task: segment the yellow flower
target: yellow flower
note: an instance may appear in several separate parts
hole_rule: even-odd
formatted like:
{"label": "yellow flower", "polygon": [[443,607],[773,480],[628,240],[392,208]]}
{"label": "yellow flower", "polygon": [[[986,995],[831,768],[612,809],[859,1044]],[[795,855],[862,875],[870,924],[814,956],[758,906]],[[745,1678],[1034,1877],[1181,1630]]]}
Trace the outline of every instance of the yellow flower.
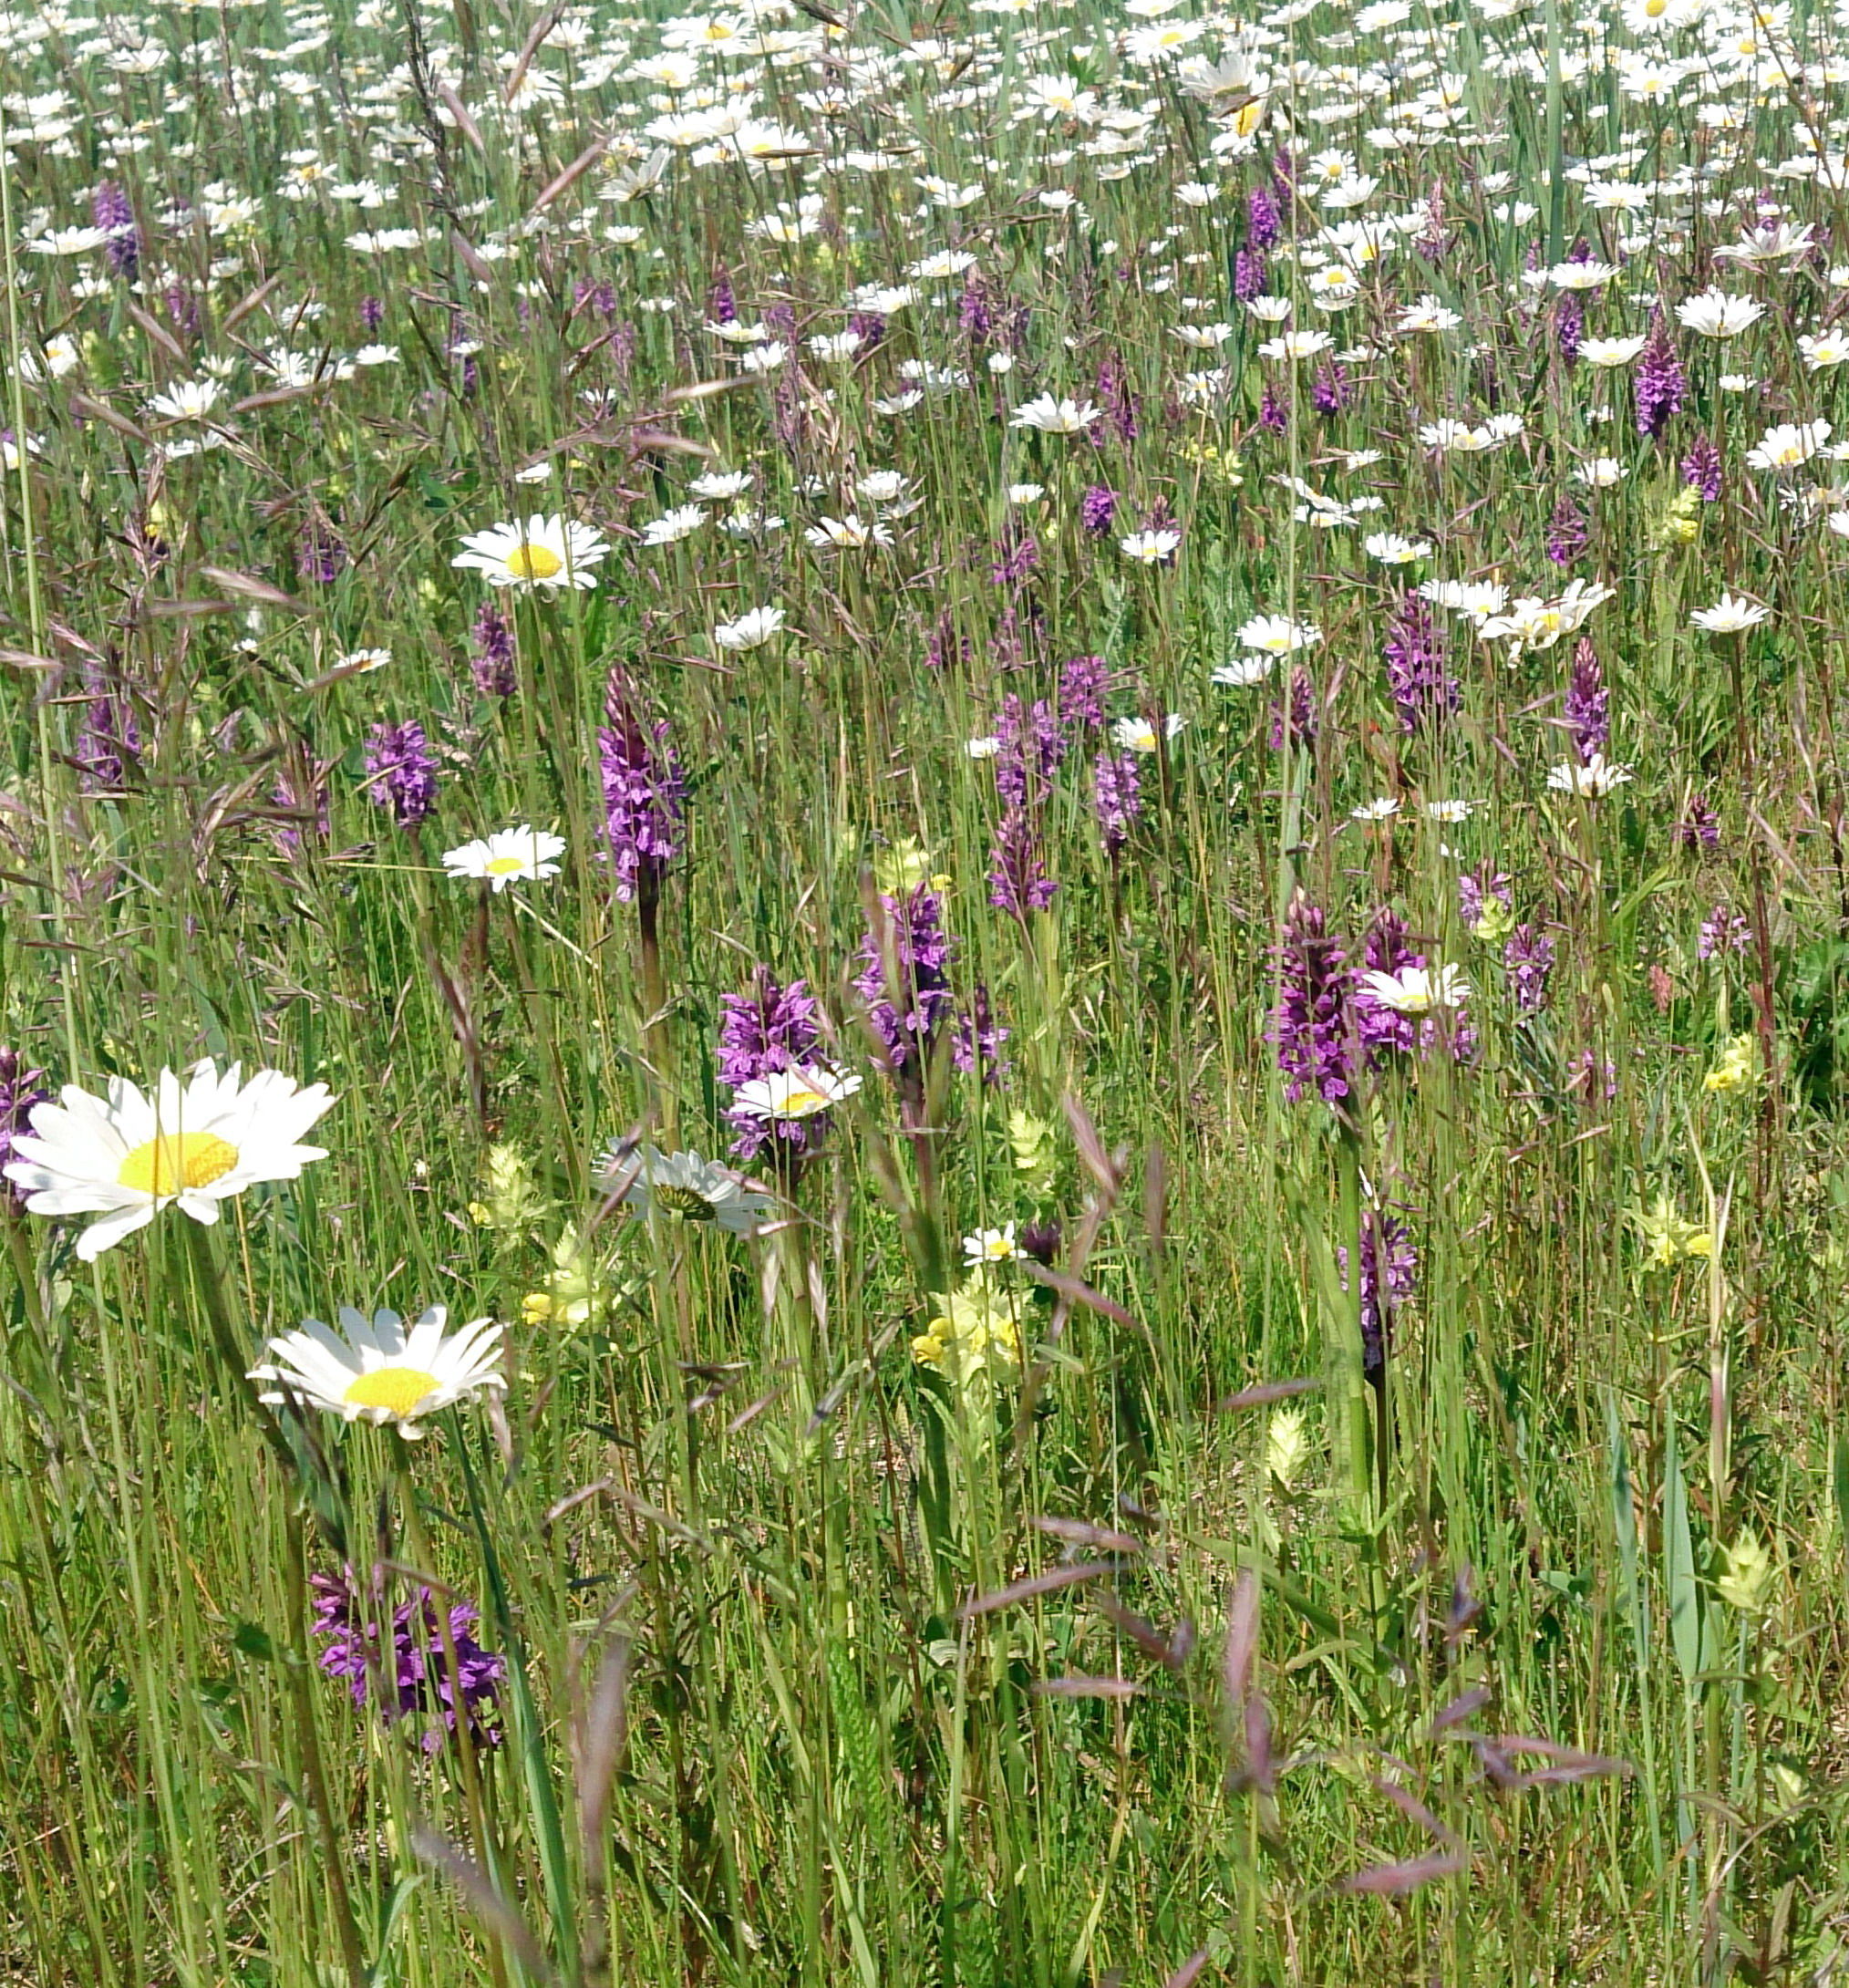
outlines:
{"label": "yellow flower", "polygon": [[1685,1258],[1707,1258],[1713,1255],[1713,1237],[1710,1231],[1682,1218],[1668,1196],[1659,1192],[1649,1209],[1635,1211],[1632,1217],[1647,1245],[1647,1261],[1651,1268],[1668,1268]]}
{"label": "yellow flower", "polygon": [[1013,1293],[997,1289],[978,1276],[944,1300],[945,1310],[930,1320],[926,1331],[912,1341],[914,1357],[961,1387],[982,1374],[1008,1379],[1019,1370],[1022,1345],[1017,1302]]}
{"label": "yellow flower", "polygon": [[1760,1073],[1758,1051],[1754,1038],[1749,1031],[1731,1036],[1719,1061],[1705,1076],[1704,1088],[1711,1092],[1725,1092],[1742,1088],[1755,1082]]}
{"label": "yellow flower", "polygon": [[1515,924],[1513,912],[1498,898],[1488,896],[1483,900],[1482,915],[1471,928],[1473,937],[1484,944],[1499,944],[1508,937]]}
{"label": "yellow flower", "polygon": [[1266,1457],[1268,1472],[1282,1491],[1289,1493],[1308,1454],[1309,1446],[1304,1411],[1288,1407],[1278,1411],[1272,1416],[1267,1434]]}
{"label": "yellow flower", "polygon": [[1007,1133],[1015,1167],[1030,1193],[1042,1194],[1051,1186],[1057,1161],[1050,1126],[1025,1111],[1017,1109],[1009,1113]]}
{"label": "yellow flower", "polygon": [[1720,1550],[1721,1567],[1715,1579],[1715,1590],[1722,1601],[1744,1615],[1758,1615],[1764,1610],[1775,1569],[1772,1555],[1750,1529],[1743,1530],[1732,1545]]}
{"label": "yellow flower", "polygon": [[930,875],[930,854],[914,836],[903,836],[875,854],[873,865],[875,880],[881,892],[896,899],[909,896]]}
{"label": "yellow flower", "polygon": [[1663,547],[1690,544],[1699,537],[1702,527],[1702,500],[1699,489],[1687,484],[1667,508],[1656,527],[1655,536],[1657,544]]}
{"label": "yellow flower", "polygon": [[581,1239],[576,1226],[567,1224],[552,1252],[553,1268],[545,1279],[543,1289],[528,1294],[522,1300],[523,1316],[528,1324],[549,1322],[577,1328],[607,1310],[610,1289],[601,1264]]}
{"label": "yellow flower", "polygon": [[529,1227],[543,1214],[545,1206],[533,1185],[527,1161],[516,1146],[498,1144],[490,1148],[486,1157],[484,1199],[469,1204],[470,1217],[480,1226],[504,1231],[521,1231]]}

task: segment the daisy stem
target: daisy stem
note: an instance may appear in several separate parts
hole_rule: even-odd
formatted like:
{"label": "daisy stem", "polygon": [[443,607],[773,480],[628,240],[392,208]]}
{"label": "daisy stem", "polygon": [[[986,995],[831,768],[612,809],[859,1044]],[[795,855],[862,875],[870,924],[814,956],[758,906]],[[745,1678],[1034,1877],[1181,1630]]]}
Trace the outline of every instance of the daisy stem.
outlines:
{"label": "daisy stem", "polygon": [[[289,1610],[292,1646],[296,1626],[306,1619],[305,1547],[300,1507],[293,1495],[302,1474],[275,1413],[255,1400],[247,1377],[247,1356],[241,1352],[226,1289],[226,1273],[208,1227],[189,1219],[183,1223],[194,1287],[231,1388],[254,1407],[259,1432],[278,1460],[287,1499]],[[308,1688],[308,1658],[292,1648],[290,1695],[308,1796],[323,1841],[327,1877],[348,1988],[363,1988],[368,1978],[345,1877],[344,1850],[335,1823]]]}
{"label": "daisy stem", "polygon": [[[443,1603],[439,1598],[427,1604],[420,1594],[412,1594],[413,1607],[429,1606],[436,1620],[449,1691],[449,1707],[455,1721],[456,1747],[477,1859],[499,1891],[507,1894],[499,1850],[489,1827],[471,1718],[464,1700],[459,1655],[448,1609]],[[390,1434],[394,1475],[398,1484],[403,1524],[409,1561],[418,1576],[438,1579],[435,1550],[423,1520],[411,1466],[411,1446],[395,1428]]]}
{"label": "daisy stem", "polygon": [[295,1631],[309,1614],[305,1561],[305,1539],[300,1509],[292,1500],[286,1512],[288,1614],[291,1634],[286,1669],[290,1702],[300,1745],[304,1780],[322,1843],[327,1879],[348,1988],[365,1988],[372,1977],[365,1962],[346,1879],[345,1850],[336,1829],[316,1727],[310,1683],[312,1667],[308,1651],[295,1645]]}

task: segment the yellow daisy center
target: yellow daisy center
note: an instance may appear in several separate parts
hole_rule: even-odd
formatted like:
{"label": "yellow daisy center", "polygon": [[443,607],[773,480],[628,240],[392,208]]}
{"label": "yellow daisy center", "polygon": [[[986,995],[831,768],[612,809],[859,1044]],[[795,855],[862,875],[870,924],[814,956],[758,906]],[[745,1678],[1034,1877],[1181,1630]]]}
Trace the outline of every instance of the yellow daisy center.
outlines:
{"label": "yellow daisy center", "polygon": [[239,1162],[238,1149],[216,1135],[208,1134],[173,1134],[160,1135],[131,1149],[119,1167],[118,1184],[125,1187],[161,1197],[210,1186],[232,1170]]}
{"label": "yellow daisy center", "polygon": [[427,1372],[406,1366],[387,1366],[358,1376],[346,1388],[342,1398],[346,1403],[363,1408],[384,1409],[396,1417],[408,1415],[440,1385],[436,1377]]}
{"label": "yellow daisy center", "polygon": [[550,580],[563,570],[564,561],[559,554],[545,545],[528,543],[519,546],[507,555],[506,568],[517,579],[531,582]]}
{"label": "yellow daisy center", "polygon": [[501,855],[490,859],[485,865],[486,874],[495,875],[511,875],[520,873],[525,866],[523,858],[511,855]]}
{"label": "yellow daisy center", "polygon": [[782,1107],[782,1115],[790,1117],[803,1116],[826,1107],[829,1100],[821,1093],[810,1088],[792,1089],[787,1095]]}

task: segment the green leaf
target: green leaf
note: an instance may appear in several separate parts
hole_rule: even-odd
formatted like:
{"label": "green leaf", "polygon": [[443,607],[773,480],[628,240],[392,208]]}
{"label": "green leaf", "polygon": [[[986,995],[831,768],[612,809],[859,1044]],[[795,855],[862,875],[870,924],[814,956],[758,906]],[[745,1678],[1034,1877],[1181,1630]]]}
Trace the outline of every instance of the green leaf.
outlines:
{"label": "green leaf", "polygon": [[240,1621],[235,1628],[232,1640],[234,1647],[241,1652],[256,1660],[268,1662],[275,1660],[276,1652],[271,1638],[263,1628],[253,1623]]}
{"label": "green leaf", "polygon": [[1686,1686],[1692,1689],[1701,1668],[1701,1645],[1699,1601],[1688,1517],[1686,1491],[1680,1472],[1674,1416],[1668,1424],[1663,1497],[1663,1548],[1672,1651]]}

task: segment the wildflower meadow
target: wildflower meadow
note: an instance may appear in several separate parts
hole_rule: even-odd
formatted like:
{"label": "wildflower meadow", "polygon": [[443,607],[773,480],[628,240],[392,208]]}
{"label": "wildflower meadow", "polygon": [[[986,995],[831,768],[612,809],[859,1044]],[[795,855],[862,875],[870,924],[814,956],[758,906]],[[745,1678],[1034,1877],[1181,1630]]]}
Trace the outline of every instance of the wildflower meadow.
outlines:
{"label": "wildflower meadow", "polygon": [[600,1988],[608,1983],[979,1988],[1837,1983],[1849,1978],[1849,5],[1844,0],[736,0],[698,14],[579,0],[5,0],[0,16],[0,1982],[35,1988]]}

